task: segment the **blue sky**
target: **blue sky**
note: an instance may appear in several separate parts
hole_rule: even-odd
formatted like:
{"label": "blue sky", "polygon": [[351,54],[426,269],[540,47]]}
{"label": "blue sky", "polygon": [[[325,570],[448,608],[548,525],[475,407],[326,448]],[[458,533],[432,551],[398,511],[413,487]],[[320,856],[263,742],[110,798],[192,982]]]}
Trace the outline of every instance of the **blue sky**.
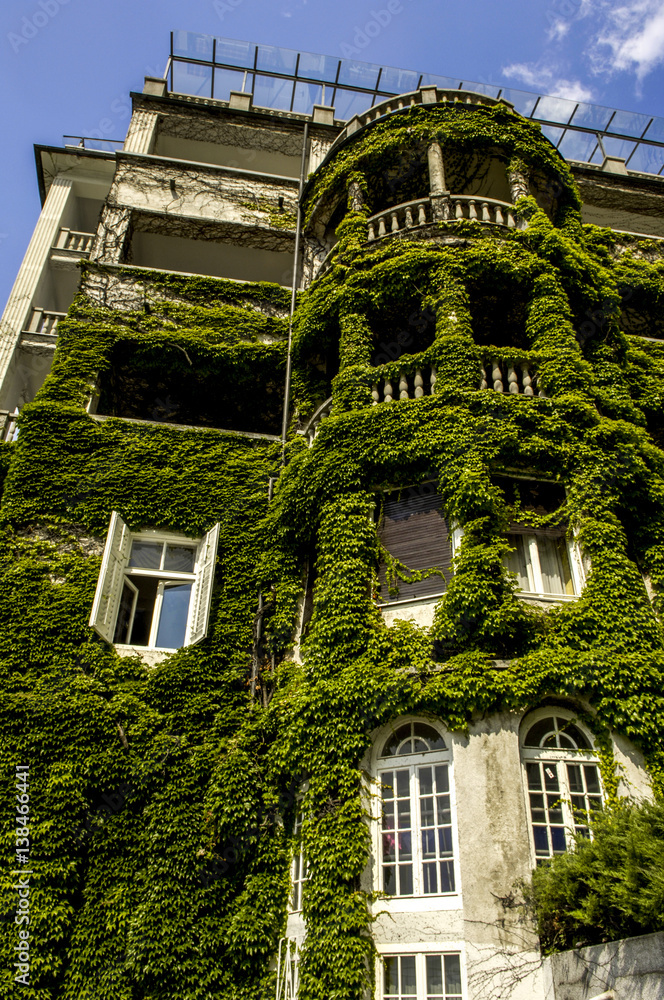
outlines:
{"label": "blue sky", "polygon": [[0,13],[0,79],[3,94],[3,153],[0,162],[0,305],[4,305],[40,209],[32,143],[61,144],[63,133],[78,135],[102,132],[110,138],[123,138],[128,124],[128,91],[142,89],[143,75],[162,75],[168,55],[170,29],[181,29],[323,53],[587,101],[664,117],[664,0],[462,0],[452,3],[435,0],[389,0],[366,0],[191,0],[186,4],[172,0],[6,0]]}

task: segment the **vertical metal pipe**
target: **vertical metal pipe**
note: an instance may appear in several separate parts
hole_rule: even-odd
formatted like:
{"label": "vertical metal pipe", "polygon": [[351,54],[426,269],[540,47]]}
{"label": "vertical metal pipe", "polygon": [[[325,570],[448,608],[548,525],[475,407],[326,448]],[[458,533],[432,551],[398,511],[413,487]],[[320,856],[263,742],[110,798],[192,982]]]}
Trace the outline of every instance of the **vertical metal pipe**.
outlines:
{"label": "vertical metal pipe", "polygon": [[285,464],[285,451],[287,435],[291,382],[292,358],[291,360],[293,319],[296,297],[299,263],[299,250],[301,237],[302,219],[302,213],[301,198],[304,186],[307,153],[309,124],[307,121],[304,127],[300,179],[299,183],[296,232],[289,323],[287,357],[287,361],[282,428],[282,465]]}

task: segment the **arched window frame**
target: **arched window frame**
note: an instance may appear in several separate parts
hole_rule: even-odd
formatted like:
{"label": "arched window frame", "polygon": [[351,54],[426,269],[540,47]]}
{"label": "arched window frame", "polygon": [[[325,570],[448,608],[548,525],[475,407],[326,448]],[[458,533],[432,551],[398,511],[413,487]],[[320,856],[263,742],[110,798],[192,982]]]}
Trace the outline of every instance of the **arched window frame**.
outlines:
{"label": "arched window frame", "polygon": [[[588,807],[593,805],[604,806],[604,794],[593,735],[571,710],[554,706],[547,706],[529,713],[522,721],[520,729],[520,748],[525,799],[532,856],[536,865],[555,855],[573,847],[575,833],[588,833],[587,822],[583,822],[583,810],[586,816]],[[572,724],[588,744],[587,748],[552,746],[526,747],[525,741],[534,726],[548,717]],[[565,732],[556,726],[551,732]],[[557,734],[556,743],[562,742]]]}
{"label": "arched window frame", "polygon": [[[372,811],[373,820],[374,880],[376,890],[388,892],[390,899],[381,904],[391,910],[428,909],[458,907],[460,896],[459,852],[452,754],[450,736],[436,720],[421,716],[411,716],[398,719],[382,729],[374,740],[372,755],[372,772],[375,782]],[[408,796],[400,796],[396,787],[395,814],[400,801],[408,801],[412,850],[412,892],[401,892],[399,873],[395,872],[396,892],[392,895],[386,887],[385,868],[399,866],[399,857],[393,863],[385,856],[383,834],[392,832],[383,829],[385,793],[391,776],[393,788],[400,780],[394,777],[395,771],[408,772]],[[404,726],[426,725],[436,731],[445,744],[444,748],[383,757],[382,753],[389,738]],[[435,805],[436,795],[449,796],[449,823],[437,824],[438,814]],[[434,822],[423,827],[422,820],[429,802],[422,804],[422,800],[434,798]],[[436,842],[436,857],[425,857],[422,849],[424,832],[430,845],[432,836]],[[420,774],[422,770],[430,772],[433,796],[428,794],[428,776]],[[433,873],[431,867],[436,862],[436,891],[431,891]],[[451,842],[450,855],[440,852],[440,845]],[[451,888],[441,888],[441,877],[452,884]],[[440,827],[447,827],[450,833],[439,834]],[[443,769],[447,780],[445,789]],[[399,832],[395,831],[395,843]]]}

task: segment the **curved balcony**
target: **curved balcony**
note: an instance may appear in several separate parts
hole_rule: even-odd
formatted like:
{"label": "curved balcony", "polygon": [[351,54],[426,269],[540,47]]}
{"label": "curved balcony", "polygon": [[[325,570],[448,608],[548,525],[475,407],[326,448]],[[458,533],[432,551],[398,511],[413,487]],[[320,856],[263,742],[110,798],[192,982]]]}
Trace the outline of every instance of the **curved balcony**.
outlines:
{"label": "curved balcony", "polygon": [[419,90],[387,99],[360,115],[354,116],[341,131],[330,148],[328,156],[349,137],[365,126],[384,117],[404,110],[414,105],[423,104],[448,103],[481,106],[490,106],[503,105],[513,110],[513,104],[502,99],[495,99],[483,94],[469,91],[448,90],[431,86],[423,86]]}
{"label": "curved balcony", "polygon": [[379,238],[441,222],[453,222],[461,220],[471,220],[512,229],[524,230],[527,225],[526,221],[518,215],[513,205],[503,201],[476,196],[453,195],[429,197],[408,202],[385,210],[370,217],[367,221],[367,241],[371,242]]}

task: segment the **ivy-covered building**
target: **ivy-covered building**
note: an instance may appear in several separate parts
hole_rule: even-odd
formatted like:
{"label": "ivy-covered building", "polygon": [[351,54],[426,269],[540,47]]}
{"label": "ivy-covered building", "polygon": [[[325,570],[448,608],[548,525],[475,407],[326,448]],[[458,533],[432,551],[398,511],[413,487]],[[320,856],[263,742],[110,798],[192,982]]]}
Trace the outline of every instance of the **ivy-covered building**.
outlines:
{"label": "ivy-covered building", "polygon": [[[607,945],[605,932],[558,940],[585,950],[545,960],[528,900],[531,873],[587,835],[593,812],[626,799],[649,801],[662,789],[664,521],[664,187],[662,142],[592,109],[547,119],[540,98],[471,90],[421,76],[348,62],[175,32],[166,80],[147,78],[121,149],[35,147],[43,210],[4,314],[0,347],[2,458],[0,648],[5,854],[17,879],[2,890],[4,984],[38,1000],[206,1000],[213,997],[324,1000],[509,1000],[641,996],[639,983],[663,982],[659,937]],[[18,774],[22,796],[20,829],[13,827]]]}

